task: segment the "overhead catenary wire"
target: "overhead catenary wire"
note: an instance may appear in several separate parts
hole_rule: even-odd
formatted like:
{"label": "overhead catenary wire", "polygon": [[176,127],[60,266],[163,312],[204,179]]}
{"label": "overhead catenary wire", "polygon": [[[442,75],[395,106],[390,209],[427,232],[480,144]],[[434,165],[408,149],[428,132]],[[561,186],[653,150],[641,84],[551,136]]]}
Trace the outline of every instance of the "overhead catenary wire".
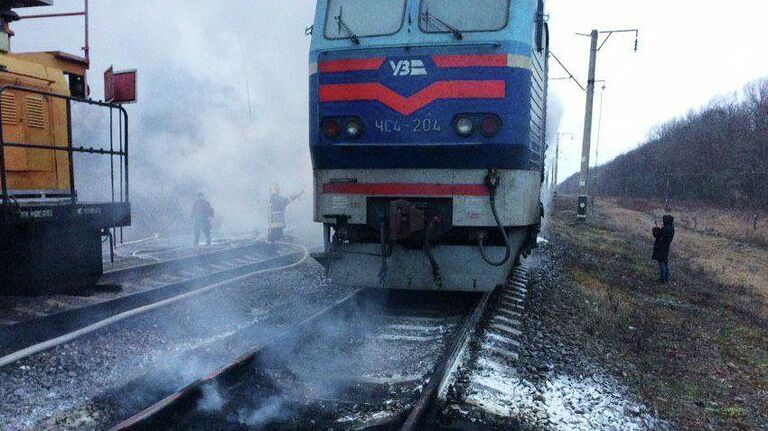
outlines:
{"label": "overhead catenary wire", "polygon": [[586,89],[578,80],[568,69],[552,51],[549,51],[549,53],[563,69],[569,76],[568,79],[572,80],[580,87],[582,91],[586,91]]}
{"label": "overhead catenary wire", "polygon": [[598,124],[596,141],[595,158],[594,166],[596,167],[599,166],[599,153],[601,138],[601,134],[603,115],[604,94],[606,87],[604,84],[601,89],[599,110],[598,117]]}
{"label": "overhead catenary wire", "polygon": [[242,33],[241,31],[238,31],[238,38],[240,50],[241,61],[243,69],[244,75],[244,84],[246,92],[247,103],[248,111],[248,118],[251,122],[253,119],[252,101],[251,94],[248,69],[246,59]]}
{"label": "overhead catenary wire", "polygon": [[299,248],[303,252],[302,257],[299,261],[289,265],[261,270],[247,274],[174,297],[118,314],[80,329],[26,348],[0,358],[0,369],[31,356],[61,345],[132,317],[138,316],[160,308],[174,304],[183,300],[199,296],[219,288],[254,276],[271,272],[291,269],[303,265],[309,258],[309,249],[302,245],[282,243],[277,244]]}

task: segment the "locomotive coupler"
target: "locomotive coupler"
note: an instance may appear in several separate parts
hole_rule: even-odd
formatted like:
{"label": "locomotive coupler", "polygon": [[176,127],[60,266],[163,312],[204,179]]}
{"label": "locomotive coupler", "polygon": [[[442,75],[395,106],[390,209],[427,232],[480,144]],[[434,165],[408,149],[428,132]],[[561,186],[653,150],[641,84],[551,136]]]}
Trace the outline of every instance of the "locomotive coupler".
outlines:
{"label": "locomotive coupler", "polygon": [[417,204],[404,200],[398,200],[390,203],[390,237],[392,241],[408,240],[413,234],[424,230],[426,223],[426,214],[425,210],[420,208]]}
{"label": "locomotive coupler", "polygon": [[351,216],[347,215],[327,215],[323,217],[325,218],[334,219],[333,228],[333,234],[331,238],[331,244],[332,248],[341,244],[345,242],[348,238],[348,222]]}

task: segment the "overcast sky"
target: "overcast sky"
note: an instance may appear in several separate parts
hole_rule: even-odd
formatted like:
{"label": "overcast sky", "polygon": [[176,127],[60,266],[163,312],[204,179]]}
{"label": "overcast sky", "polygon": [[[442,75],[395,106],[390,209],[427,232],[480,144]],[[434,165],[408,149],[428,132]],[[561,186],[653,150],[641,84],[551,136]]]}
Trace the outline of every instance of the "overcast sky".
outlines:
{"label": "overcast sky", "polygon": [[[600,52],[598,59],[598,79],[606,80],[599,161],[603,163],[635,147],[643,141],[654,126],[706,104],[714,97],[735,92],[751,81],[768,76],[768,0],[735,0],[728,2],[689,0],[648,0],[638,1],[596,0],[548,0],[553,51],[584,85],[588,68],[589,38],[576,36],[575,32],[588,33],[594,28],[601,30],[640,28],[640,52],[633,53],[634,35],[614,35]],[[584,95],[575,84],[567,81],[551,81],[551,93],[562,99],[565,109],[560,131],[577,133],[572,144],[569,136],[562,136],[561,181],[577,170],[580,157],[584,109]],[[596,99],[593,143],[597,137],[599,91]],[[560,77],[567,75],[552,61],[551,76]]]}
{"label": "overcast sky", "polygon": [[[112,63],[117,69],[138,68],[140,75],[139,104],[129,107],[133,120],[135,175],[145,178],[145,193],[158,184],[187,181],[192,188],[202,181],[210,192],[220,195],[235,188],[240,189],[229,197],[235,213],[251,210],[244,203],[263,199],[269,182],[281,182],[291,189],[311,188],[310,166],[307,145],[307,58],[309,43],[303,29],[313,21],[314,1],[214,0],[202,1],[92,0],[92,86],[94,98],[102,97],[101,73]],[[608,42],[598,58],[598,78],[606,80],[599,161],[604,162],[640,144],[654,126],[706,104],[711,98],[736,91],[751,81],[768,76],[768,0],[734,0],[726,3],[695,0],[548,0],[553,51],[584,84],[586,80],[589,40],[574,33],[600,29],[640,28],[640,52],[633,53],[634,35],[617,35]],[[563,137],[560,180],[578,169],[585,95],[570,81],[551,81],[551,95],[561,100],[564,113],[559,132],[573,132],[576,138]],[[15,50],[52,48],[76,52],[80,45],[82,27],[77,17],[13,25],[18,34]],[[58,11],[80,8],[80,0],[56,0]],[[562,77],[566,74],[552,61],[551,76]],[[33,26],[42,32],[30,38]],[[248,114],[248,89],[253,115]],[[303,202],[309,214],[309,198]]]}

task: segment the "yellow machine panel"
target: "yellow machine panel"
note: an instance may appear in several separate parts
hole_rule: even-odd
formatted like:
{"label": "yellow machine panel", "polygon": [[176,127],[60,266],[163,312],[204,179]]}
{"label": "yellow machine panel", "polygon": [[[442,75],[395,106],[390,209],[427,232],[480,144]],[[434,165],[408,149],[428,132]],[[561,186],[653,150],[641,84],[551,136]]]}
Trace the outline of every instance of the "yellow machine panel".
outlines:
{"label": "yellow machine panel", "polygon": [[[2,114],[3,142],[65,148],[69,145],[68,138],[68,122],[66,101],[28,92],[9,89],[0,94],[0,107]],[[56,191],[65,192],[69,190],[69,160],[66,152],[29,148],[16,148],[6,147],[6,161],[8,188],[11,192],[46,191]],[[70,94],[62,62],[56,58],[57,53],[39,53],[34,56],[9,54],[2,53],[0,57],[0,86],[13,85],[65,96]]]}

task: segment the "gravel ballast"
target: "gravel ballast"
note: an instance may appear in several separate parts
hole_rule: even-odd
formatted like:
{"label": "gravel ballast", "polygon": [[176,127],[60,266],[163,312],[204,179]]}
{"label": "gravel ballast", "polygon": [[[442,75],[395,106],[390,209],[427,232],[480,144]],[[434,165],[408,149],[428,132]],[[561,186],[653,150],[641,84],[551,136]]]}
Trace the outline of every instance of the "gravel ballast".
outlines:
{"label": "gravel ballast", "polygon": [[611,358],[596,358],[576,344],[569,331],[569,320],[578,318],[578,308],[571,302],[580,300],[559,275],[562,271],[553,257],[561,243],[546,243],[527,263],[531,280],[528,285],[525,309],[520,318],[520,334],[514,354],[516,359],[505,359],[473,346],[465,353],[460,367],[448,391],[440,422],[444,424],[461,424],[472,429],[586,431],[596,430],[623,431],[665,430],[671,428],[614,376],[607,372],[602,361]]}
{"label": "gravel ballast", "polygon": [[109,409],[110,393],[117,393],[127,384],[147,375],[157,374],[167,378],[166,383],[149,377],[151,384],[143,392],[141,386],[132,388],[130,402],[138,406],[145,404],[198,378],[254,347],[279,331],[328,306],[348,294],[352,290],[331,285],[324,279],[322,268],[313,263],[291,270],[259,275],[221,288],[207,294],[121,322],[51,350],[33,356],[0,370],[0,429],[7,431],[27,429],[100,429],[121,414]]}

